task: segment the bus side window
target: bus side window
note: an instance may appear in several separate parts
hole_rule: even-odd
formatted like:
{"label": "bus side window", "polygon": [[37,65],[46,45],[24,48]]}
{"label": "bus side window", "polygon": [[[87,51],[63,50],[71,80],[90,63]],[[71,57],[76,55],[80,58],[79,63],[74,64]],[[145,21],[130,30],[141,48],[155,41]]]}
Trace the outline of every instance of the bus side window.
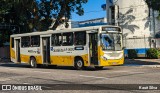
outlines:
{"label": "bus side window", "polygon": [[63,33],[63,46],[66,46],[73,45],[73,33],[72,32],[70,33]]}
{"label": "bus side window", "polygon": [[86,32],[82,31],[84,32],[75,32],[75,40],[74,44],[77,45],[85,45],[86,43]]}
{"label": "bus side window", "polygon": [[21,47],[29,47],[30,45],[30,37],[28,36],[24,36],[26,37],[21,37]]}
{"label": "bus side window", "polygon": [[40,36],[31,36],[31,47],[39,47],[40,45]]}
{"label": "bus side window", "polygon": [[61,46],[62,42],[62,38],[61,34],[53,34],[52,37],[52,46]]}

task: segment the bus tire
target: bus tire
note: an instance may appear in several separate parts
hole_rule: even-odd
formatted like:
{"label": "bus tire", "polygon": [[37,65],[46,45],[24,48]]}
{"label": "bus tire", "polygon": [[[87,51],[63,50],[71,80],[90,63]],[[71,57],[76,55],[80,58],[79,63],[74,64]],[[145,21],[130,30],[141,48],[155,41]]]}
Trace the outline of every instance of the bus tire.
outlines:
{"label": "bus tire", "polygon": [[103,68],[103,66],[95,66],[95,69],[100,70],[104,69]]}
{"label": "bus tire", "polygon": [[84,67],[84,63],[82,59],[80,58],[76,58],[75,61],[75,68],[78,70],[82,70]]}
{"label": "bus tire", "polygon": [[30,60],[30,67],[33,68],[37,68],[37,63],[35,58],[33,57],[31,57]]}

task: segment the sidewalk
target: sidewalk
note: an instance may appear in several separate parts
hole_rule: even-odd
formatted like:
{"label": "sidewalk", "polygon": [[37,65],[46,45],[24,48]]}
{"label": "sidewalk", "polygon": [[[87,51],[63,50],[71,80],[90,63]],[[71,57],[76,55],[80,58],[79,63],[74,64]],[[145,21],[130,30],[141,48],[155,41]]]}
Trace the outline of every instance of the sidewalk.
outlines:
{"label": "sidewalk", "polygon": [[127,66],[138,66],[151,67],[160,67],[160,59],[125,59],[125,61],[124,65]]}

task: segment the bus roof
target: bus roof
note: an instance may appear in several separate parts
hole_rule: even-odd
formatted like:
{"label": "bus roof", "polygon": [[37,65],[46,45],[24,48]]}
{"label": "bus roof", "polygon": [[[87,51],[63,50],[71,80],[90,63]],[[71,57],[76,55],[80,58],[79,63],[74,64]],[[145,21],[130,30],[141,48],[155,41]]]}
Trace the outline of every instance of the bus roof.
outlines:
{"label": "bus roof", "polygon": [[33,32],[29,33],[15,34],[14,34],[9,37],[15,37],[28,36],[41,35],[45,35],[54,33],[58,33],[63,32],[61,33],[66,32],[70,32],[81,31],[85,30],[83,31],[88,31],[92,30],[99,29],[102,27],[118,27],[120,26],[106,25],[102,25],[100,26],[92,26],[88,27],[74,28],[70,29],[56,30],[49,30],[45,31]]}

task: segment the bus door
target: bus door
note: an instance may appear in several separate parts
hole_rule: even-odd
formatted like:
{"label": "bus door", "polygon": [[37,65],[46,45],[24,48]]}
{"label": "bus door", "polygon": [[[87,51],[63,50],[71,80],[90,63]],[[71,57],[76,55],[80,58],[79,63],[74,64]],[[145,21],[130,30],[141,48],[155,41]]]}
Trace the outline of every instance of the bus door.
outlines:
{"label": "bus door", "polygon": [[15,51],[16,55],[16,60],[17,62],[21,62],[20,55],[20,39],[15,39],[16,43],[16,53]]}
{"label": "bus door", "polygon": [[98,65],[98,34],[96,33],[89,33],[89,56],[91,64],[92,65],[93,64],[94,65]]}
{"label": "bus door", "polygon": [[43,54],[43,63],[46,64],[50,64],[50,37],[42,37],[42,46],[43,50],[42,48],[43,52],[42,51]]}

